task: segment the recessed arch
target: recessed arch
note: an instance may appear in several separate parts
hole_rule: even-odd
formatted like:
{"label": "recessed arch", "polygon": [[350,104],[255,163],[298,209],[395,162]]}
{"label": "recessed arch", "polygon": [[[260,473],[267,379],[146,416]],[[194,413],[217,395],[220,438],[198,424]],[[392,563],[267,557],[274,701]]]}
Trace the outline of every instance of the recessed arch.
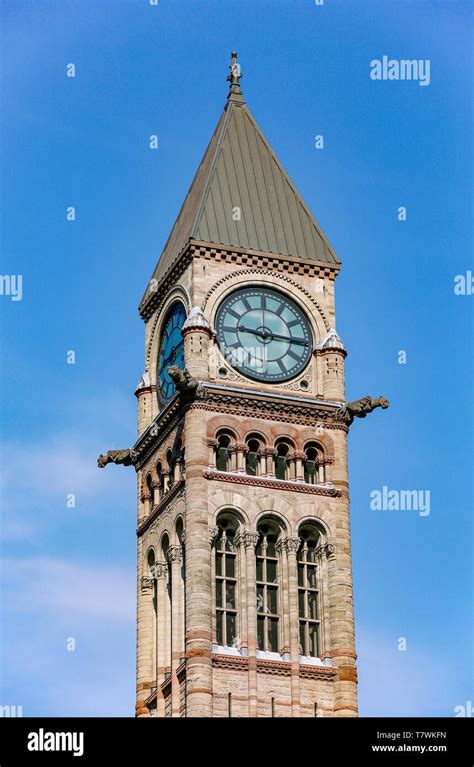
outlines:
{"label": "recessed arch", "polygon": [[150,363],[157,358],[160,335],[159,331],[165,319],[175,303],[179,302],[183,304],[187,316],[191,308],[191,300],[188,292],[183,286],[179,285],[172,289],[156,313],[152,325],[151,332],[146,351],[146,369],[149,372],[151,384],[156,384],[156,365]]}

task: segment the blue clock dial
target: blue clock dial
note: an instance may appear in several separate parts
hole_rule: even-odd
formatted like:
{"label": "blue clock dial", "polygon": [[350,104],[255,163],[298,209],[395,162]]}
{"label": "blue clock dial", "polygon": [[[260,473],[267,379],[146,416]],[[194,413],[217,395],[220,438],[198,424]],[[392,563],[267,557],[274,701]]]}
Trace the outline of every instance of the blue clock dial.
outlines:
{"label": "blue clock dial", "polygon": [[222,352],[231,365],[250,378],[260,381],[279,382],[290,380],[303,370],[308,363],[312,352],[312,335],[309,323],[304,313],[294,301],[278,291],[268,288],[245,288],[236,291],[226,298],[219,308],[216,319],[216,329],[218,342]]}
{"label": "blue clock dial", "polygon": [[163,326],[158,357],[158,366],[157,377],[160,396],[162,400],[167,400],[171,398],[175,392],[175,385],[166,370],[172,365],[178,366],[180,369],[184,369],[184,340],[182,336],[181,331],[186,318],[185,311],[183,305],[178,303],[173,306]]}

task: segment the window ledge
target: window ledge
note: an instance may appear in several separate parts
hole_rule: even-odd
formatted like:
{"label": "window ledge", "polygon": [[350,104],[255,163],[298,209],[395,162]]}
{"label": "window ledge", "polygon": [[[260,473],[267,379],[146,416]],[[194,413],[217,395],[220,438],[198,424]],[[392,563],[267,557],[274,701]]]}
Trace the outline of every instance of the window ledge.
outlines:
{"label": "window ledge", "polygon": [[285,660],[278,652],[268,651],[256,650],[256,657],[260,659],[265,660],[280,661],[285,662]]}
{"label": "window ledge", "polygon": [[215,480],[261,486],[271,488],[286,489],[294,491],[337,497],[341,496],[341,491],[336,488],[333,483],[329,482],[318,484],[310,484],[303,481],[278,479],[274,477],[267,477],[251,475],[240,472],[227,472],[219,471],[213,467],[211,467],[203,471],[203,476],[210,480]]}
{"label": "window ledge", "polygon": [[300,664],[309,665],[329,667],[332,667],[332,661],[330,658],[326,658],[324,661],[319,658],[314,657],[310,656],[299,656],[299,660]]}
{"label": "window ledge", "polygon": [[246,656],[246,651],[242,650],[232,646],[223,646],[216,644],[212,644],[212,653],[217,654],[221,654],[229,656],[234,656],[239,657]]}

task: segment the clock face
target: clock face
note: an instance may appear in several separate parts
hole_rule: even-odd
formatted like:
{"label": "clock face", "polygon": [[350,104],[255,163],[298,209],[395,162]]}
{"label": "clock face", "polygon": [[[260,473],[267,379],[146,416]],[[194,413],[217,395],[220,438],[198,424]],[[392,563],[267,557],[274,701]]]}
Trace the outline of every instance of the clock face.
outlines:
{"label": "clock face", "polygon": [[226,298],[219,308],[216,319],[217,338],[221,351],[231,365],[250,378],[261,381],[283,382],[292,378],[302,371],[309,361],[312,350],[312,334],[308,320],[297,304],[283,294],[273,289],[255,287],[237,290]]}
{"label": "clock face", "polygon": [[163,326],[158,356],[158,365],[157,378],[160,396],[163,400],[167,400],[171,398],[175,391],[175,387],[174,383],[167,372],[167,368],[172,365],[177,365],[180,369],[184,369],[184,340],[181,334],[181,330],[186,318],[185,310],[182,304],[177,303],[172,308]]}

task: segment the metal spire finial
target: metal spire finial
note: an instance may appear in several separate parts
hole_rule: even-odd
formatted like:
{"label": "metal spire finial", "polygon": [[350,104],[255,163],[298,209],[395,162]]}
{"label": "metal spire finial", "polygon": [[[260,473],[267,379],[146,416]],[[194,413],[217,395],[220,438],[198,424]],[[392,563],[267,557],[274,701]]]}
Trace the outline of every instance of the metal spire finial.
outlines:
{"label": "metal spire finial", "polygon": [[227,79],[230,83],[230,93],[241,94],[240,83],[240,78],[244,75],[241,71],[240,65],[237,61],[237,52],[232,50],[231,57],[230,73],[227,77]]}

